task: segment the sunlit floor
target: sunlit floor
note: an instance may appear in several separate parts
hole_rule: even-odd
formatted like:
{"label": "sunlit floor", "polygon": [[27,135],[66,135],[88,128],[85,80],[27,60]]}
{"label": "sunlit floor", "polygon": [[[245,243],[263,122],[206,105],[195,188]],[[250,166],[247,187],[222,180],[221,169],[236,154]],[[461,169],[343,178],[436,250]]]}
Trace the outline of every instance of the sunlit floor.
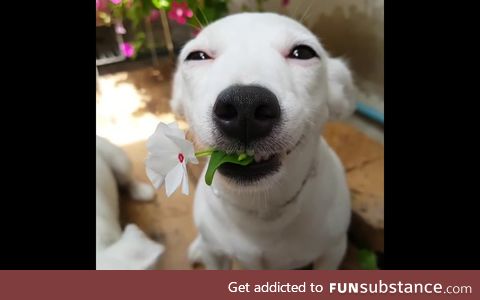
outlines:
{"label": "sunlit floor", "polygon": [[[153,76],[154,70],[141,70],[104,75],[99,78],[99,87],[97,90],[96,120],[97,128],[97,134],[106,138],[118,145],[125,145],[146,140],[156,127],[160,121],[168,123],[174,121],[175,117],[170,111],[168,102],[170,95],[170,80],[160,80]],[[186,124],[183,122],[179,121],[181,127],[185,128]]]}

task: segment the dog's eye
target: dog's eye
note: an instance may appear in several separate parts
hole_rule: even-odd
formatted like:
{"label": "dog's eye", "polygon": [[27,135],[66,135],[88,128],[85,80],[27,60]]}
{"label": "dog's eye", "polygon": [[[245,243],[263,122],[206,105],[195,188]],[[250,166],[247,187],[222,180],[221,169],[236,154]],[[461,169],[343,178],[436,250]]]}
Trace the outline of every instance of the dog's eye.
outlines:
{"label": "dog's eye", "polygon": [[319,57],[319,56],[311,47],[304,45],[300,45],[293,48],[287,57],[290,58],[297,59],[306,60],[310,59],[314,57]]}
{"label": "dog's eye", "polygon": [[192,52],[187,56],[185,60],[205,60],[210,59],[212,58],[205,53],[206,52],[200,51],[196,51]]}

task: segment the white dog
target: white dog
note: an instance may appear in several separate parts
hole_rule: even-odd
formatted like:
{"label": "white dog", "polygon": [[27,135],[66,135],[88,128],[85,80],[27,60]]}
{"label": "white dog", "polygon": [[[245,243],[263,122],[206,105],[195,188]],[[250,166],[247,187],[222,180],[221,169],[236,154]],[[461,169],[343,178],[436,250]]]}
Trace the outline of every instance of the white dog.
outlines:
{"label": "white dog", "polygon": [[132,177],[131,163],[123,151],[103,138],[97,136],[96,141],[96,262],[97,269],[119,269],[123,270],[130,269],[148,269],[153,267],[164,250],[163,246],[151,240],[134,224],[127,225],[123,233],[119,221],[118,185],[129,190],[133,198],[144,201],[153,199],[155,191],[150,185],[134,181]]}
{"label": "white dog", "polygon": [[306,28],[290,18],[270,13],[244,13],[224,18],[206,27],[182,49],[175,74],[171,104],[173,111],[186,117],[198,143],[205,147],[240,153],[245,151],[255,157],[255,163],[245,167],[227,163],[220,167],[210,188],[201,180],[197,188],[194,206],[194,219],[200,233],[188,250],[191,262],[200,261],[209,269],[229,269],[233,258],[246,269],[295,269],[314,264],[317,269],[338,269],[346,250],[347,242],[346,234],[350,219],[350,198],[343,167],[337,156],[319,134],[326,120],[347,116],[355,110],[354,89],[351,73],[341,60],[330,58],[316,37]]}

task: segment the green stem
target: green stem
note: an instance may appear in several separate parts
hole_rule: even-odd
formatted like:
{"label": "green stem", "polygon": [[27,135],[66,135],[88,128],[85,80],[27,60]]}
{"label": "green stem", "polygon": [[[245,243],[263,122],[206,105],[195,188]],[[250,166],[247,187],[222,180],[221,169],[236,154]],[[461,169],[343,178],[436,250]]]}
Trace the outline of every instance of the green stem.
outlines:
{"label": "green stem", "polygon": [[209,149],[207,150],[196,152],[195,151],[195,156],[198,157],[202,157],[209,156],[215,151],[211,149]]}

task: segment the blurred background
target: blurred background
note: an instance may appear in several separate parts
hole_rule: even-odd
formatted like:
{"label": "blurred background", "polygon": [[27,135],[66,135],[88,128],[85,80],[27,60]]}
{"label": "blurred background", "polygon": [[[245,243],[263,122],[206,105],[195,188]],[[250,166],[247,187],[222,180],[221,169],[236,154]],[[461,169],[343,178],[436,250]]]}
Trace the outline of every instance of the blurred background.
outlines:
{"label": "blurred background", "polygon": [[[274,12],[299,20],[320,38],[324,46],[332,56],[344,58],[349,64],[359,91],[357,112],[346,121],[328,124],[323,135],[337,152],[345,166],[352,196],[353,216],[349,251],[343,268],[359,268],[356,258],[359,249],[367,248],[376,252],[381,266],[383,254],[383,243],[384,221],[383,216],[384,194],[383,172],[384,142],[383,118],[384,104],[384,0],[206,0],[201,1],[145,0],[96,0],[96,62],[97,84],[96,110],[97,134],[122,147],[134,163],[135,175],[140,180],[147,181],[144,165],[146,154],[145,141],[153,132],[159,121],[170,122],[175,120],[168,103],[171,91],[171,77],[175,67],[175,58],[183,45],[197,34],[200,27],[226,15],[247,11]],[[150,236],[166,245],[166,251],[157,268],[164,269],[191,269],[186,258],[186,249],[196,233],[191,214],[193,195],[185,196],[178,192],[166,200],[164,191],[160,189],[156,200],[150,203],[141,203],[125,200],[121,206],[123,222],[135,222]],[[201,169],[201,164],[190,171],[192,178],[190,182],[193,191]],[[185,130],[189,125],[179,120]]]}

